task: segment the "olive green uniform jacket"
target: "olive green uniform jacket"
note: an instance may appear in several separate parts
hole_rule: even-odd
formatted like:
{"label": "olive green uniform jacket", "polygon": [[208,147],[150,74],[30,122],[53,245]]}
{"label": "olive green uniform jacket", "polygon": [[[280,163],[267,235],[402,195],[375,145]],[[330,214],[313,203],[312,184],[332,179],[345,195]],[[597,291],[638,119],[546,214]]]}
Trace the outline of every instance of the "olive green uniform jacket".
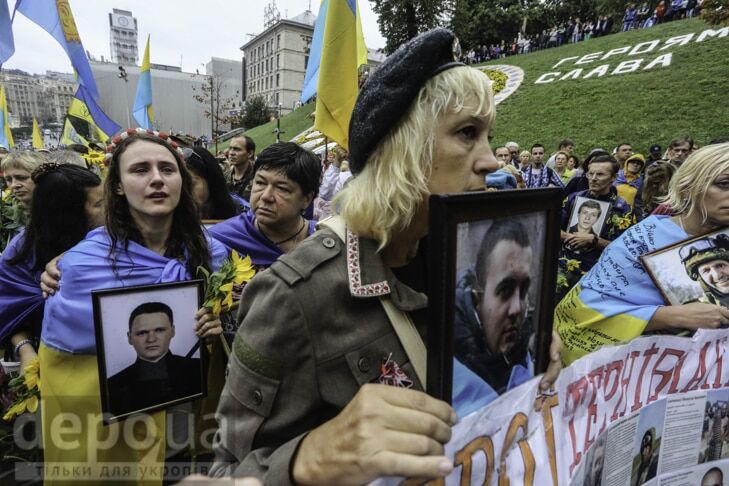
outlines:
{"label": "olive green uniform jacket", "polygon": [[378,381],[382,362],[390,356],[412,380],[414,389],[423,389],[379,300],[380,296],[389,295],[395,307],[406,312],[426,308],[427,297],[398,281],[376,252],[376,241],[358,237],[348,231],[346,245],[329,229],[323,228],[282,257],[267,270],[256,276],[245,288],[239,313],[240,327],[235,338],[229,364],[229,373],[217,412],[219,428],[214,441],[215,461],[210,475],[256,476],[268,484],[282,485],[291,484],[289,473],[292,459],[300,442],[309,431],[337,415],[364,384]]}

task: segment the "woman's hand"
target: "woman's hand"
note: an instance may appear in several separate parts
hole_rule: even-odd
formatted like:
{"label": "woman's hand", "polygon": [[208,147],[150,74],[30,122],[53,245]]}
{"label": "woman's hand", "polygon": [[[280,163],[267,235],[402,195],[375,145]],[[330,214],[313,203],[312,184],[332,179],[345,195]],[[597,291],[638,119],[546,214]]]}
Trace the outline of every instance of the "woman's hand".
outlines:
{"label": "woman's hand", "polygon": [[565,245],[570,248],[575,250],[579,250],[588,248],[592,246],[595,240],[594,235],[592,234],[588,234],[570,233],[564,240]]}
{"label": "woman's hand", "polygon": [[60,283],[61,273],[58,267],[58,261],[62,258],[63,254],[61,254],[48,262],[45,267],[45,271],[42,273],[40,285],[42,292],[43,298],[46,299],[50,296],[55,294],[56,291],[60,290]]}
{"label": "woman's hand", "polygon": [[214,315],[210,309],[203,307],[196,312],[194,330],[197,336],[203,338],[219,335],[223,332],[222,324],[219,318]]}
{"label": "woman's hand", "polygon": [[672,305],[659,307],[646,328],[646,331],[670,330],[681,329],[696,330],[701,328],[714,329],[724,326],[729,325],[729,310],[721,306],[707,303],[695,302],[681,305]]}

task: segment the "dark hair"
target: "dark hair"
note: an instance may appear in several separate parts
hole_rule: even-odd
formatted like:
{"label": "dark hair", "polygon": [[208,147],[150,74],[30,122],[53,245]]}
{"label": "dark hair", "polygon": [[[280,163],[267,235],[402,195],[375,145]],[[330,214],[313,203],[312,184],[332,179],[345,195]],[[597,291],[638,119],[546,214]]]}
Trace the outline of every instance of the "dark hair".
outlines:
{"label": "dark hair", "polygon": [[230,195],[226,185],[225,178],[218,162],[209,151],[200,147],[195,147],[191,149],[185,149],[187,168],[206,181],[208,187],[209,197],[209,213],[201,216],[205,219],[227,219],[233,217],[238,213],[235,202]]}
{"label": "dark hair", "polygon": [[632,144],[627,142],[622,142],[624,143],[620,143],[616,148],[616,151],[620,149],[620,147],[625,146],[630,146],[632,149]]}
{"label": "dark hair", "polygon": [[693,138],[686,136],[682,137],[679,137],[672,139],[668,147],[670,149],[672,149],[680,145],[687,144],[689,145],[689,150],[691,150],[694,144]]}
{"label": "dark hair", "polygon": [[74,165],[44,164],[32,173],[32,178],[36,185],[33,192],[30,221],[26,229],[23,243],[18,253],[8,262],[14,265],[35,256],[33,271],[42,270],[50,260],[71,248],[84,238],[91,226],[86,216],[85,207],[87,199],[87,189],[99,186],[102,180],[90,170]]}
{"label": "dark hair", "polygon": [[496,151],[499,149],[505,148],[506,149],[511,153],[509,149],[504,145],[502,145],[493,148],[493,153],[496,154]]}
{"label": "dark hair", "polygon": [[488,260],[491,254],[498,243],[502,241],[512,241],[522,247],[530,247],[530,241],[528,233],[522,223],[513,219],[502,218],[495,220],[485,233],[480,245],[477,255],[476,268],[476,272],[477,284],[483,289],[485,285],[486,279]]}
{"label": "dark hair", "polygon": [[126,197],[116,193],[121,183],[120,160],[123,154],[131,144],[142,141],[156,144],[165,148],[172,154],[177,163],[182,180],[180,200],[173,213],[172,227],[167,243],[166,257],[187,260],[187,269],[190,274],[195,275],[199,266],[210,269],[210,253],[207,241],[204,235],[197,209],[192,196],[191,178],[181,155],[167,142],[158,137],[144,133],[138,133],[123,139],[115,148],[111,158],[105,183],[106,228],[111,240],[109,255],[114,267],[116,243],[121,241],[126,252],[129,240],[145,245],[142,236],[131,215]]}
{"label": "dark hair", "polygon": [[567,161],[569,162],[570,159],[574,159],[575,161],[574,167],[576,168],[580,168],[582,164],[582,163],[579,157],[573,154],[569,154],[568,157]]}
{"label": "dark hair", "polygon": [[232,140],[231,141],[235,139],[244,139],[245,143],[245,147],[247,152],[252,152],[255,157],[255,153],[256,145],[252,138],[246,135],[240,135],[235,137],[234,136]]}
{"label": "dark hair", "polygon": [[580,213],[583,208],[590,209],[597,209],[598,211],[598,217],[602,212],[602,208],[598,202],[594,200],[588,199],[582,203],[578,209],[578,214]]}
{"label": "dark hair", "polygon": [[542,147],[540,148],[544,149],[544,145],[543,145],[539,143],[534,143],[536,144],[533,144],[530,150],[530,152],[533,151],[534,148],[537,148]]}
{"label": "dark hair", "polygon": [[148,302],[140,305],[135,308],[130,315],[129,320],[129,329],[131,332],[133,322],[138,316],[143,314],[162,313],[166,314],[169,319],[171,326],[174,327],[173,312],[171,308],[166,304],[159,302]]}
{"label": "dark hair", "polygon": [[574,142],[572,139],[566,138],[559,143],[558,149],[560,149],[565,146],[574,146]]}
{"label": "dark hair", "polygon": [[319,189],[321,173],[321,164],[316,155],[292,142],[284,142],[271,145],[261,152],[255,162],[254,173],[261,169],[279,171],[291,180],[299,185],[304,195],[312,194],[316,197]]}
{"label": "dark hair", "polygon": [[[620,164],[615,158],[611,156],[606,154],[607,155],[598,155],[589,161],[589,165],[596,163],[610,163],[613,177],[617,175],[620,168]],[[587,165],[584,171],[588,171]]]}

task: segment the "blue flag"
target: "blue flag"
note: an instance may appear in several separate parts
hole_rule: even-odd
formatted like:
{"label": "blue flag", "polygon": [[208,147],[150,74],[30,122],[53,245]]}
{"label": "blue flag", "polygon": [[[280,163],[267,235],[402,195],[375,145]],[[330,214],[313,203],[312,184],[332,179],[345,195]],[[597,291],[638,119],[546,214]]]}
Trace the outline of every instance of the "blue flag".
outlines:
{"label": "blue flag", "polygon": [[91,96],[96,100],[99,96],[96,84],[70,8],[68,0],[19,0],[15,8],[29,19],[51,34],[65,50],[77,74],[79,84],[83,85]]}
{"label": "blue flag", "polygon": [[2,64],[8,60],[15,52],[14,42],[12,30],[12,24],[8,9],[8,5],[6,1],[0,1],[0,64]]}

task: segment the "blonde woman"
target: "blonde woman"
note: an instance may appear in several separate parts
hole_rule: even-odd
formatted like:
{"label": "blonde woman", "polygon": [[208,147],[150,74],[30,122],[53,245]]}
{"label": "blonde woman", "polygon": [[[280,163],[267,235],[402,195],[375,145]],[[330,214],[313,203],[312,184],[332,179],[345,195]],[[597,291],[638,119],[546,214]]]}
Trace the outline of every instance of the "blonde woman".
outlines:
{"label": "blonde woman", "polygon": [[558,305],[555,314],[555,326],[566,344],[564,359],[567,364],[602,345],[623,342],[645,333],[691,331],[701,328],[715,328],[729,323],[729,310],[718,305],[698,302],[672,306],[666,305],[662,295],[640,263],[640,256],[688,238],[699,235],[729,224],[729,147],[729,142],[707,146],[693,153],[681,166],[670,181],[666,202],[676,216],[651,216],[630,228],[606,248],[595,265]]}

